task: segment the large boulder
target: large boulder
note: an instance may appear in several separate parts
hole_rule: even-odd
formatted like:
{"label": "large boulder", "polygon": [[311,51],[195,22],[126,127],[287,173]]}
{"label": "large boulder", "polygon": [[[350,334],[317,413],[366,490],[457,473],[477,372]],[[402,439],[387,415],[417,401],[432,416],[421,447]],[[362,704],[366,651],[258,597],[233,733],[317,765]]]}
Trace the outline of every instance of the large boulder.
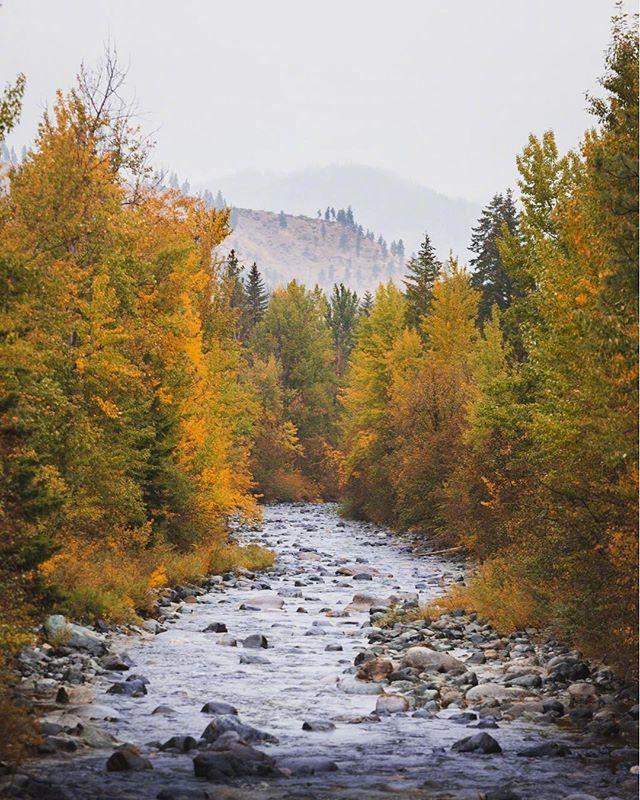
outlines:
{"label": "large boulder", "polygon": [[481,752],[486,754],[501,753],[502,749],[498,742],[493,737],[486,733],[482,732],[469,737],[466,737],[454,743],[451,749],[454,751],[463,753],[476,752]]}
{"label": "large boulder", "polygon": [[234,778],[255,775],[269,775],[275,772],[275,760],[266,754],[249,746],[238,743],[232,743],[228,749],[212,752],[200,753],[193,759],[194,771],[195,776],[222,783],[229,781]]}
{"label": "large boulder", "polygon": [[517,700],[529,694],[526,690],[519,687],[508,687],[493,683],[482,683],[470,688],[465,695],[466,702],[479,703],[488,701],[507,702]]}
{"label": "large boulder", "polygon": [[247,742],[268,742],[277,743],[277,738],[265,732],[259,730],[241,722],[236,715],[226,714],[224,715],[216,715],[212,721],[208,724],[202,734],[202,738],[208,742],[214,742],[224,734],[231,731],[237,733],[240,738]]}
{"label": "large boulder", "polygon": [[415,646],[409,648],[405,654],[401,663],[403,667],[408,667],[415,668],[424,672],[454,672],[463,673],[467,671],[467,668],[463,662],[447,653],[440,652],[423,646]]}
{"label": "large boulder", "polygon": [[94,655],[100,656],[106,652],[106,645],[104,636],[88,628],[72,623],[67,622],[64,615],[50,615],[44,623],[44,628],[48,641],[54,644],[63,645],[75,649],[85,650]]}

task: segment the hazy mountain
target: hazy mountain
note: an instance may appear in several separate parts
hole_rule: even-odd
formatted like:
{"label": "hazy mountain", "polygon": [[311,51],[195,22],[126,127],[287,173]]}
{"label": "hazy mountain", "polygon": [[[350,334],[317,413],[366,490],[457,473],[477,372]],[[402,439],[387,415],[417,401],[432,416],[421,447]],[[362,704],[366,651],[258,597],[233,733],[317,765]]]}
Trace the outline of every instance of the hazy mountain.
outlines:
{"label": "hazy mountain", "polygon": [[393,243],[393,254],[387,243],[372,234],[366,236],[357,223],[349,225],[337,221],[237,208],[233,207],[232,220],[233,233],[220,246],[220,254],[226,256],[230,249],[234,249],[241,263],[248,267],[256,261],[269,287],[283,285],[294,278],[310,287],[317,283],[326,290],[330,290],[334,283],[342,282],[362,294],[366,290],[374,290],[380,282],[393,277],[398,283],[404,273],[405,257],[397,252]]}
{"label": "hazy mountain", "polygon": [[360,165],[332,165],[327,167],[311,168],[283,175],[246,171],[208,181],[201,185],[216,193],[219,189],[231,204],[238,207],[316,216],[318,209],[324,211],[327,206],[344,207],[351,205],[359,222],[363,225],[383,234],[387,239],[404,239],[408,256],[417,248],[424,232],[428,231],[439,254],[444,258],[451,250],[466,260],[466,249],[469,243],[471,226],[476,222],[481,207],[464,199],[451,198],[384,170]]}

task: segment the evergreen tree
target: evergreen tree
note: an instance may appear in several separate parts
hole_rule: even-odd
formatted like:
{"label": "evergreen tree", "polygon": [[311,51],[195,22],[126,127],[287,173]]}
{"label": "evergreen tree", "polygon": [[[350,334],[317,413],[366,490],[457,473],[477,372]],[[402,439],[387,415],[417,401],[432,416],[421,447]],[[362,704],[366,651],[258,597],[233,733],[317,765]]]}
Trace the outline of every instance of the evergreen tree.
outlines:
{"label": "evergreen tree", "polygon": [[279,226],[283,229],[287,227],[288,223],[287,222],[286,216],[282,210],[281,211],[278,218],[279,222]]}
{"label": "evergreen tree", "polygon": [[490,318],[493,304],[503,311],[511,305],[513,290],[512,282],[504,264],[498,244],[505,232],[511,235],[515,235],[517,224],[517,212],[510,188],[503,194],[496,194],[482,212],[477,225],[472,230],[472,238],[469,250],[476,255],[470,259],[470,264],[474,269],[471,279],[471,285],[481,293],[478,320],[483,323]]}
{"label": "evergreen tree", "polygon": [[336,372],[338,376],[344,375],[347,365],[348,359],[355,342],[355,329],[358,317],[359,305],[359,299],[356,292],[346,288],[344,284],[334,285],[329,302],[327,313],[327,321],[332,337],[335,354]]}
{"label": "evergreen tree", "polygon": [[221,283],[222,293],[229,307],[233,312],[237,337],[241,339],[244,338],[245,324],[245,319],[247,312],[247,295],[242,276],[243,267],[239,262],[235,250],[232,248],[225,262],[225,268],[222,277]]}
{"label": "evergreen tree", "polygon": [[369,317],[374,304],[373,297],[372,293],[368,290],[364,294],[360,306],[360,314],[365,317]]}
{"label": "evergreen tree", "polygon": [[325,211],[324,216],[325,221],[329,221],[331,218],[331,211],[329,207],[327,207]]}
{"label": "evergreen tree", "polygon": [[264,282],[255,261],[250,268],[245,288],[246,296],[246,319],[248,332],[252,332],[255,327],[261,320],[267,307],[268,299],[268,295],[265,289]]}
{"label": "evergreen tree", "polygon": [[435,281],[442,268],[442,264],[437,258],[428,234],[426,234],[417,256],[413,256],[407,263],[407,273],[404,280],[406,305],[407,323],[410,327],[420,330],[422,319],[429,311],[431,303]]}

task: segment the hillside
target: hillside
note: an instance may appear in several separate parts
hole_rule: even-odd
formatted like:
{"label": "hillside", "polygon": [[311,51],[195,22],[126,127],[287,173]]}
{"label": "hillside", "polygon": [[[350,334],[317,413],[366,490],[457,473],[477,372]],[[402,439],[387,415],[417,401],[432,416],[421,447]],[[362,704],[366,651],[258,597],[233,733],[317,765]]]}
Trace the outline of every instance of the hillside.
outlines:
{"label": "hillside", "polygon": [[336,221],[240,208],[234,208],[232,215],[233,232],[219,249],[224,256],[233,248],[241,262],[247,266],[256,261],[269,287],[274,287],[286,283],[294,278],[310,286],[317,284],[328,290],[336,283],[342,282],[361,293],[368,289],[373,291],[379,283],[391,277],[398,279],[404,273],[405,259],[402,254],[392,255],[387,244],[372,234],[366,235],[359,226]]}
{"label": "hillside", "polygon": [[356,210],[359,222],[377,232],[382,232],[389,237],[404,240],[408,254],[417,249],[425,231],[428,231],[439,255],[444,258],[452,251],[466,261],[471,227],[475,224],[480,212],[479,205],[464,199],[450,197],[381,169],[358,165],[331,165],[278,175],[253,171],[246,171],[212,179],[200,184],[198,188],[207,188],[215,194],[219,189],[234,206],[279,212],[282,208],[289,213],[315,217],[318,209],[325,209],[327,204],[346,207],[350,204]]}

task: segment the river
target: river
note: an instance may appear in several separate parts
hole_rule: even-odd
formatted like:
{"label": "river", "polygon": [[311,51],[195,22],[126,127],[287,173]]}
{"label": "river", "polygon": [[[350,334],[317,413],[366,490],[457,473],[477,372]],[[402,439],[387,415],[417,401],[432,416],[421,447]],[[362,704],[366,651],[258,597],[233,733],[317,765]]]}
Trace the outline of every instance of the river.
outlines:
{"label": "river", "polygon": [[[363,522],[341,521],[332,505],[282,505],[265,508],[264,525],[249,536],[278,553],[275,568],[261,577],[198,598],[197,604],[185,604],[167,631],[155,636],[121,638],[113,648],[117,653],[126,650],[135,664],[131,671],[148,678],[148,694],[138,698],[102,694],[114,675],[102,676],[96,687],[96,703],[107,704],[119,718],[103,724],[121,741],[135,743],[151,758],[154,769],[142,772],[106,773],[104,751],[90,751],[44,762],[48,781],[64,788],[71,799],[156,798],[163,789],[165,798],[255,798],[261,800],[280,798],[455,798],[475,800],[484,792],[509,785],[524,799],[555,800],[579,791],[601,798],[630,796],[626,783],[568,731],[559,735],[571,744],[572,756],[563,758],[520,758],[515,752],[549,734],[538,725],[519,721],[504,723],[490,733],[501,743],[503,753],[494,755],[452,753],[451,744],[472,732],[448,719],[456,710],[449,708],[430,718],[413,717],[411,713],[369,718],[377,703],[375,694],[348,694],[336,682],[353,670],[354,657],[365,647],[369,612],[352,612],[347,616],[326,616],[345,609],[357,591],[384,597],[401,592],[418,592],[421,603],[441,593],[443,585],[461,576],[461,566],[434,556],[417,557],[387,530]],[[321,756],[334,760],[339,770],[315,775],[242,780],[228,788],[217,788],[193,776],[192,754],[161,753],[154,744],[185,733],[198,738],[210,719],[200,708],[212,700],[236,705],[241,720],[278,737],[279,744],[256,745],[278,759],[294,756]],[[358,580],[335,572],[344,564],[378,568],[372,580]],[[223,622],[239,647],[220,644],[225,634],[202,632],[212,622]],[[252,600],[275,596],[284,598],[284,608],[252,610]],[[269,648],[249,651],[239,641],[251,634],[264,634]],[[303,720],[332,720],[336,729],[325,731],[302,731]],[[240,663],[247,654],[260,655],[260,663]],[[164,713],[151,713],[159,706],[168,706]]]}

